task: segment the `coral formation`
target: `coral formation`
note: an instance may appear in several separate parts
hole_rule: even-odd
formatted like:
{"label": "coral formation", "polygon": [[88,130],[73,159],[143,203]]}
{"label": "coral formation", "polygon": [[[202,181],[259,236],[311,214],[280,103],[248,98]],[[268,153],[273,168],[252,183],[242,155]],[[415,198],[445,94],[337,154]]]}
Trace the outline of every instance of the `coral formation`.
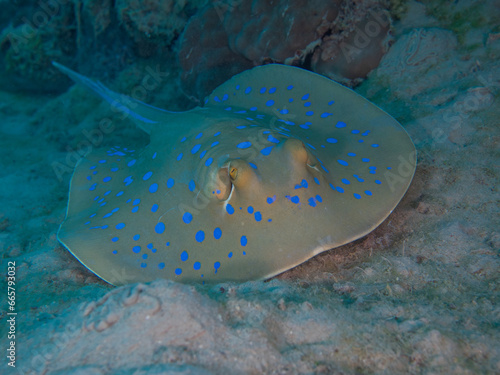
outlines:
{"label": "coral formation", "polygon": [[169,46],[179,35],[183,30],[189,17],[195,13],[199,5],[205,2],[203,0],[189,1],[183,0],[179,1],[169,0],[148,0],[144,1],[132,0],[117,0],[115,6],[118,18],[131,38],[136,42],[140,55],[145,56],[149,56],[154,53],[154,49],[163,46]]}
{"label": "coral formation", "polygon": [[356,82],[377,66],[380,60],[388,48],[391,24],[389,13],[385,9],[385,4],[375,0],[367,0],[360,2],[352,2],[337,0],[333,2],[296,0],[280,0],[271,3],[263,0],[239,0],[227,2],[217,2],[206,7],[191,19],[184,32],[180,46],[179,57],[184,73],[182,78],[184,90],[190,95],[201,98],[210,92],[214,87],[234,74],[253,66],[273,62],[305,67],[348,84]]}

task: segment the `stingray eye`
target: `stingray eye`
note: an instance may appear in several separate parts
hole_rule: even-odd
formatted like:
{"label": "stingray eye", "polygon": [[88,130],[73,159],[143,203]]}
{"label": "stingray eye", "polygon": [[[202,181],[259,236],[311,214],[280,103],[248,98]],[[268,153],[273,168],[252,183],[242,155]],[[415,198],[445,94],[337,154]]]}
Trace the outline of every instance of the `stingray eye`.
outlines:
{"label": "stingray eye", "polygon": [[218,172],[215,186],[213,190],[213,193],[219,200],[224,201],[228,199],[231,193],[233,186],[230,178],[228,175],[228,171],[227,167],[222,167],[224,168],[220,168]]}
{"label": "stingray eye", "polygon": [[233,181],[237,178],[238,174],[238,169],[235,167],[230,167],[229,171],[229,175],[232,181]]}

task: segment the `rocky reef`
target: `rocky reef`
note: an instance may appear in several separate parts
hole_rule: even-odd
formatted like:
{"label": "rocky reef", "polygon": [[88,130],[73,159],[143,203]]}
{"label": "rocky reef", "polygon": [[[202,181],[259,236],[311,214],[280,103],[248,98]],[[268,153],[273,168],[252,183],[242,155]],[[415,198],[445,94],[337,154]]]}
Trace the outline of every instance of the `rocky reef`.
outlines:
{"label": "rocky reef", "polygon": [[235,0],[227,2],[216,2],[199,11],[189,22],[182,37],[180,44],[179,58],[183,71],[182,79],[183,87],[187,94],[202,98],[218,85],[233,75],[254,66],[269,63],[280,63],[303,67],[330,77],[343,83],[352,85],[363,79],[379,62],[388,49],[390,41],[391,17],[386,9],[388,5],[381,1],[372,0],[353,2],[338,0],[327,2],[319,0],[281,0],[272,2],[261,0]]}

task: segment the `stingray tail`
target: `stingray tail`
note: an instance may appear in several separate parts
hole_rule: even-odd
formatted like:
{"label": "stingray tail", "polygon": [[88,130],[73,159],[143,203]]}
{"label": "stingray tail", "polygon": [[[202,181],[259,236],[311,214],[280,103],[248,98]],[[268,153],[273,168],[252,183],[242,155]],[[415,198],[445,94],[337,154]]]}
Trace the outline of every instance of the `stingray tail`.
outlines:
{"label": "stingray tail", "polygon": [[93,92],[96,95],[107,101],[111,105],[118,111],[128,116],[143,130],[150,135],[151,128],[162,119],[164,120],[168,114],[174,114],[177,112],[171,112],[147,104],[141,101],[137,100],[125,95],[116,93],[104,86],[101,82],[90,79],[56,62],[51,62],[55,67],[68,76],[74,81],[83,85]]}

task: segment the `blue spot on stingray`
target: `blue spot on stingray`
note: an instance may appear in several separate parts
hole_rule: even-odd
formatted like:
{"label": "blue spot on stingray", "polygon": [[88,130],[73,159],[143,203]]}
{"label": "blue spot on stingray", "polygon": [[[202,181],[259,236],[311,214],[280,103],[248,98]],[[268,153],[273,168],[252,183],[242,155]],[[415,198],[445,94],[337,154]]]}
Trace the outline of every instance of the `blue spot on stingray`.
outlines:
{"label": "blue spot on stingray", "polygon": [[333,144],[338,142],[338,140],[334,138],[329,138],[325,140],[329,143],[332,143]]}
{"label": "blue spot on stingray", "polygon": [[328,102],[328,106],[329,105],[335,104],[334,103],[333,99],[332,101]]}
{"label": "blue spot on stingray", "polygon": [[342,128],[346,127],[346,126],[345,122],[340,121],[334,126],[337,128]]}
{"label": "blue spot on stingray", "polygon": [[134,246],[132,249],[134,253],[139,253],[141,251],[141,247],[139,246]]}
{"label": "blue spot on stingray", "polygon": [[290,103],[294,101],[293,97],[292,99],[291,97],[289,100]]}
{"label": "blue spot on stingray", "polygon": [[218,133],[217,131],[214,135],[214,137],[216,137],[221,134],[220,130]]}
{"label": "blue spot on stingray", "polygon": [[274,105],[275,101],[274,103],[274,100],[269,100],[266,102],[266,106],[270,106]]}
{"label": "blue spot on stingray", "polygon": [[190,180],[189,184],[188,185],[189,190],[192,192],[194,191],[196,187],[195,184],[194,180]]}
{"label": "blue spot on stingray", "polygon": [[304,105],[304,107],[308,107],[311,106],[312,103],[310,102],[305,102]]}
{"label": "blue spot on stingray", "polygon": [[125,226],[125,224],[124,223],[120,223],[116,225],[116,229],[117,229],[119,230],[124,228]]}
{"label": "blue spot on stingray", "polygon": [[141,200],[139,199],[135,199],[132,204],[135,205],[141,204],[140,203]]}
{"label": "blue spot on stingray", "polygon": [[327,118],[329,116],[334,115],[331,113],[325,112],[321,114],[320,117],[323,118]]}
{"label": "blue spot on stingray", "polygon": [[112,178],[108,176],[104,178],[103,177],[103,182],[109,182],[111,179]]}
{"label": "blue spot on stingray", "polygon": [[353,157],[357,156],[356,155],[355,153],[350,152],[346,155]]}
{"label": "blue spot on stingray", "polygon": [[162,262],[158,264],[158,268],[160,269],[164,269],[165,265],[165,264],[166,263]]}
{"label": "blue spot on stingray", "polygon": [[212,143],[210,147],[214,147],[219,144],[219,141],[216,141]]}
{"label": "blue spot on stingray", "polygon": [[91,181],[89,180],[91,180],[91,176],[87,176],[87,180]]}
{"label": "blue spot on stingray", "polygon": [[118,237],[114,237],[113,239],[112,237],[112,242],[116,242],[120,239]]}
{"label": "blue spot on stingray", "polygon": [[97,166],[92,166],[88,169],[92,170],[97,168]]}
{"label": "blue spot on stingray", "polygon": [[302,95],[302,100],[307,100],[309,97],[309,93],[305,94],[303,97]]}
{"label": "blue spot on stingray", "polygon": [[186,141],[187,138],[185,137],[183,137],[180,142],[182,143],[182,142]]}
{"label": "blue spot on stingray", "polygon": [[173,178],[169,178],[167,181],[167,188],[172,188],[174,186],[175,182]]}
{"label": "blue spot on stingray", "polygon": [[215,262],[214,265],[215,270],[216,270],[217,272],[218,268],[220,268],[220,262]]}
{"label": "blue spot on stingray", "polygon": [[312,145],[308,143],[306,143],[306,145],[315,150],[317,149]]}
{"label": "blue spot on stingray", "polygon": [[319,182],[318,178],[314,177],[314,182],[319,185],[320,185],[320,180]]}
{"label": "blue spot on stingray", "polygon": [[252,214],[254,212],[254,208],[251,206],[250,205],[247,209],[248,213]]}
{"label": "blue spot on stingray", "polygon": [[365,131],[363,134],[362,132],[362,136],[365,136],[369,134],[370,132],[370,130]]}
{"label": "blue spot on stingray", "polygon": [[228,255],[228,258],[230,258],[234,255],[233,254],[231,251]]}
{"label": "blue spot on stingray", "polygon": [[283,109],[279,111],[281,114],[288,114],[289,112],[289,110],[287,109]]}
{"label": "blue spot on stingray", "polygon": [[260,151],[263,155],[267,156],[271,153],[272,149],[275,146],[270,146],[265,148]]}
{"label": "blue spot on stingray", "polygon": [[274,87],[270,89],[269,92],[270,94],[274,94],[272,93],[276,92],[276,87],[275,89]]}
{"label": "blue spot on stingray", "polygon": [[291,202],[295,204],[298,204],[300,202],[300,198],[298,196],[295,196],[291,197]]}
{"label": "blue spot on stingray", "polygon": [[193,217],[191,213],[187,212],[186,211],[183,215],[183,219],[184,223],[188,224],[192,221]]}
{"label": "blue spot on stingray", "polygon": [[179,161],[182,159],[183,155],[183,153],[181,153],[177,156],[176,160]]}
{"label": "blue spot on stingray", "polygon": [[205,164],[207,167],[211,165],[213,161],[213,157],[212,159],[211,157],[207,159],[205,163]]}
{"label": "blue spot on stingray", "polygon": [[150,243],[148,244],[147,245],[148,250],[149,249],[153,249],[153,245],[154,244]]}
{"label": "blue spot on stingray", "polygon": [[200,262],[195,262],[193,265],[193,269],[195,270],[199,270],[201,267],[201,266]]}
{"label": "blue spot on stingray", "polygon": [[252,88],[251,87],[247,87],[244,92],[246,93],[244,94],[249,94],[252,90]]}
{"label": "blue spot on stingray", "polygon": [[175,270],[175,274],[177,275],[181,275],[182,273],[182,269],[180,268],[176,268]]}
{"label": "blue spot on stingray", "polygon": [[289,85],[288,87],[287,85],[287,90],[292,90],[294,86],[293,85]]}
{"label": "blue spot on stingray", "polygon": [[150,185],[149,190],[150,193],[155,193],[158,189],[158,184],[156,183],[152,183],[154,184]]}
{"label": "blue spot on stingray", "polygon": [[357,141],[360,143],[363,143],[365,141],[361,139]]}
{"label": "blue spot on stingray", "polygon": [[247,242],[247,238],[246,236],[242,236],[240,240],[241,247],[242,246],[246,246],[248,241]]}
{"label": "blue spot on stingray", "polygon": [[250,162],[248,163],[252,168],[257,169],[257,166],[253,163]]}
{"label": "blue spot on stingray", "polygon": [[321,203],[323,201],[321,196],[320,195],[316,195],[316,200]]}
{"label": "blue spot on stingray", "polygon": [[344,189],[341,187],[337,187],[336,190],[340,193],[344,193]]}
{"label": "blue spot on stingray", "polygon": [[377,144],[372,144],[371,146],[375,148],[379,147],[379,145]]}
{"label": "blue spot on stingray", "polygon": [[255,211],[254,217],[257,222],[260,222],[262,219],[262,215],[258,210],[256,213]]}
{"label": "blue spot on stingray", "polygon": [[152,208],[151,209],[152,212],[156,212],[157,211],[159,206],[157,205],[159,204],[153,204]]}
{"label": "blue spot on stingray", "polygon": [[237,146],[237,148],[244,149],[251,147],[251,142],[246,141],[246,142],[239,143]]}
{"label": "blue spot on stingray", "polygon": [[199,156],[201,160],[205,155],[207,152],[205,149],[200,155],[201,156]]}
{"label": "blue spot on stingray", "polygon": [[259,92],[262,94],[266,92],[266,88],[264,87],[262,87]]}
{"label": "blue spot on stingray", "polygon": [[349,185],[350,183],[350,181],[344,178],[341,180],[344,184]]}
{"label": "blue spot on stingray", "polygon": [[268,140],[270,142],[278,144],[280,141],[271,135],[268,135],[267,141]]}
{"label": "blue spot on stingray", "polygon": [[348,166],[348,163],[346,161],[339,159],[336,161],[340,164],[344,166]]}
{"label": "blue spot on stingray", "polygon": [[311,197],[311,198],[308,199],[308,202],[310,206],[315,207],[316,207],[317,204],[316,203],[314,200],[315,199]]}
{"label": "blue spot on stingray", "polygon": [[257,109],[257,107],[252,107],[251,106],[250,111],[256,111]]}
{"label": "blue spot on stingray", "polygon": [[195,139],[198,139],[202,137],[203,133],[198,133],[200,134],[196,135]]}
{"label": "blue spot on stingray", "polygon": [[240,125],[242,126],[238,126],[235,128],[240,129],[244,129],[247,127],[244,125]]}
{"label": "blue spot on stingray", "polygon": [[365,192],[366,195],[371,196],[373,195],[371,191],[367,190]]}
{"label": "blue spot on stingray", "polygon": [[188,260],[188,253],[185,251],[183,251],[180,256],[181,261],[183,261],[183,262]]}
{"label": "blue spot on stingray", "polygon": [[218,227],[214,229],[214,238],[218,240],[219,239],[221,238],[222,234],[222,232],[220,228]]}
{"label": "blue spot on stingray", "polygon": [[358,134],[361,132],[358,130],[352,130],[351,133],[354,134]]}
{"label": "blue spot on stingray", "polygon": [[165,230],[165,224],[162,222],[160,222],[156,224],[155,228],[155,232],[159,234],[162,234]]}
{"label": "blue spot on stingray", "polygon": [[115,167],[114,167],[110,169],[112,170],[110,171],[115,172],[119,170],[119,168]]}
{"label": "blue spot on stingray", "polygon": [[196,241],[201,243],[202,242],[203,242],[205,238],[205,234],[204,231],[201,230],[197,232],[195,236]]}
{"label": "blue spot on stingray", "polygon": [[131,212],[134,213],[138,211],[139,207],[137,206],[136,206],[132,208]]}
{"label": "blue spot on stingray", "polygon": [[199,151],[200,147],[201,149],[201,144],[198,144],[196,145],[192,148],[191,153],[194,154]]}
{"label": "blue spot on stingray", "polygon": [[134,160],[129,161],[127,164],[128,167],[131,167],[136,163],[136,159],[132,159]]}
{"label": "blue spot on stingray", "polygon": [[97,183],[94,183],[89,189],[89,191],[92,191],[96,189]]}
{"label": "blue spot on stingray", "polygon": [[152,176],[153,172],[150,171],[148,172],[143,176],[143,180],[147,181],[145,180],[147,180]]}
{"label": "blue spot on stingray", "polygon": [[268,204],[272,204],[274,201],[275,200],[271,197],[268,197],[266,200],[266,201]]}
{"label": "blue spot on stingray", "polygon": [[359,194],[355,193],[353,195],[356,199],[360,199],[361,197]]}
{"label": "blue spot on stingray", "polygon": [[148,258],[148,254],[143,254],[142,257],[143,259],[147,259]]}
{"label": "blue spot on stingray", "polygon": [[155,152],[152,157],[152,159],[155,159],[157,155],[157,152]]}
{"label": "blue spot on stingray", "polygon": [[368,162],[371,160],[367,158],[362,158],[362,161],[364,162]]}
{"label": "blue spot on stingray", "polygon": [[306,116],[311,116],[315,113],[312,111],[307,111],[306,114]]}
{"label": "blue spot on stingray", "polygon": [[133,236],[133,240],[135,241],[139,240],[140,236],[141,235],[137,234]]}
{"label": "blue spot on stingray", "polygon": [[379,180],[375,180],[376,185],[377,184],[381,184],[381,181]]}
{"label": "blue spot on stingray", "polygon": [[234,213],[234,209],[232,205],[228,203],[226,206],[226,210],[228,214],[232,215]]}

